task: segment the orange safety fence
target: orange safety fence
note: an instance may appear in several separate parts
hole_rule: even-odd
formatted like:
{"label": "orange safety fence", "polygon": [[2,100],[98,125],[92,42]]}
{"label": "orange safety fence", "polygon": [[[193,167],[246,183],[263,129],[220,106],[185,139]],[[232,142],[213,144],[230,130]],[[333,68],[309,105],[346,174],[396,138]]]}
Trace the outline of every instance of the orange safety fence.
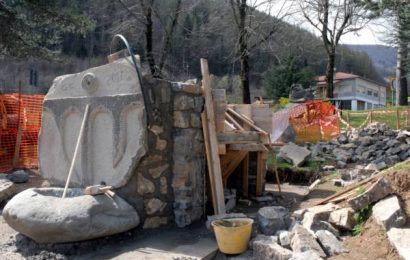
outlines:
{"label": "orange safety fence", "polygon": [[290,109],[289,116],[289,123],[295,132],[296,136],[295,143],[301,143],[305,142],[314,143],[318,141],[328,141],[340,135],[340,131],[338,115],[335,113],[336,109],[334,106],[329,103],[320,101],[310,101]]}
{"label": "orange safety fence", "polygon": [[38,167],[37,150],[38,136],[41,124],[42,103],[44,99],[44,95],[3,94],[0,97],[0,172],[8,171],[14,168],[34,168]]}

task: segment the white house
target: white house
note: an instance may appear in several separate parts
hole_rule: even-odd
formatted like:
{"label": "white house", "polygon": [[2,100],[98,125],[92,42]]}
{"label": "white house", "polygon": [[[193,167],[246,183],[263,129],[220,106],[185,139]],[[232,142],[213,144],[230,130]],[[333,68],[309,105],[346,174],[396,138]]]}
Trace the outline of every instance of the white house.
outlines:
{"label": "white house", "polygon": [[[377,108],[386,106],[386,87],[368,79],[366,79],[356,75],[339,72],[334,75],[334,103],[339,109],[361,110]],[[316,98],[325,99],[327,94],[325,76],[319,76],[317,80],[317,91]]]}

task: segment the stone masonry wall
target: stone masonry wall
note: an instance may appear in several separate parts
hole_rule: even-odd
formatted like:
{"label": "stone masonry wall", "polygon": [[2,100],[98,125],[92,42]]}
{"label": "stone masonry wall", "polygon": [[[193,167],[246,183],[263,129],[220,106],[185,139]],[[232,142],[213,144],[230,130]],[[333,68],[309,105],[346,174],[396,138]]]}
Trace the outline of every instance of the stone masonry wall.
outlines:
{"label": "stone masonry wall", "polygon": [[147,112],[152,119],[148,133],[148,152],[141,160],[134,172],[133,176],[127,184],[116,192],[136,208],[141,220],[143,228],[155,228],[165,225],[171,225],[175,224],[180,227],[188,225],[193,221],[200,218],[203,213],[203,179],[205,175],[204,162],[205,155],[200,116],[204,103],[199,86],[192,84],[171,83],[167,81],[155,79],[147,76],[143,78],[143,87],[148,91],[150,104],[146,105]]}
{"label": "stone masonry wall", "polygon": [[174,208],[175,222],[179,227],[183,227],[200,218],[203,215],[205,163],[204,165],[205,151],[200,114],[203,110],[204,100],[201,94],[201,87],[193,84],[173,83],[174,98],[173,125],[173,142],[174,146],[173,153],[173,173],[172,186],[174,193]]}

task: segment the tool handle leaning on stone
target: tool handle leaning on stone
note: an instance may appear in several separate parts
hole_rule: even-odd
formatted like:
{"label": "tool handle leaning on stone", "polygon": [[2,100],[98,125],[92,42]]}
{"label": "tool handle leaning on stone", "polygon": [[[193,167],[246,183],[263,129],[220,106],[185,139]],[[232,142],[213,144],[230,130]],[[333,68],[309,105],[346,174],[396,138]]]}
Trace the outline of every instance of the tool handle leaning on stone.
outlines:
{"label": "tool handle leaning on stone", "polygon": [[77,158],[78,153],[81,142],[83,135],[85,127],[86,122],[88,117],[90,105],[88,103],[85,108],[85,109],[82,122],[81,125],[79,134],[77,140],[73,156],[70,166],[68,175],[64,189],[63,193],[62,198],[65,198],[66,194],[71,178]]}
{"label": "tool handle leaning on stone", "polygon": [[98,185],[95,185],[91,186],[87,186],[84,191],[84,194],[87,195],[93,195],[104,194],[104,193],[110,196],[111,197],[112,197],[116,194],[110,189],[114,188],[112,186]]}

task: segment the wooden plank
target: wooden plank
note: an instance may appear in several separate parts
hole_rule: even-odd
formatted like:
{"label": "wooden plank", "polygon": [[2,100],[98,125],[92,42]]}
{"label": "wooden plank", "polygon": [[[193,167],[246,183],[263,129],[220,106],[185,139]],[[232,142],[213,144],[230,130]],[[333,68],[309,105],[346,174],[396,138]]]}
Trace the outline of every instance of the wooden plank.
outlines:
{"label": "wooden plank", "polygon": [[208,167],[212,169],[211,173],[213,180],[214,192],[215,200],[215,204],[214,208],[215,214],[224,214],[226,211],[225,207],[224,194],[222,179],[221,169],[218,148],[218,141],[216,131],[214,110],[211,91],[211,81],[209,73],[208,65],[208,61],[205,59],[201,59],[201,67],[203,91],[205,100],[205,108],[206,118],[204,118],[205,126],[207,129],[208,134],[209,150],[206,152],[210,154]]}
{"label": "wooden plank", "polygon": [[222,177],[225,183],[228,178],[240,164],[246,156],[249,153],[245,151],[230,151],[228,152],[232,154],[235,156],[227,155],[221,156],[221,161],[224,161],[223,165],[225,165],[222,169]]}
{"label": "wooden plank", "polygon": [[[248,120],[242,115],[231,109],[228,109],[228,111],[234,115],[244,123],[248,126],[249,126],[248,129],[249,131],[249,128],[252,128],[267,135],[268,135],[268,133]],[[228,113],[226,114],[229,115]]]}
{"label": "wooden plank", "polygon": [[229,150],[239,150],[251,152],[262,151],[268,151],[268,149],[263,144],[259,143],[248,143],[246,144],[229,144],[227,148]]}
{"label": "wooden plank", "polygon": [[249,152],[245,157],[242,163],[242,192],[243,196],[247,198],[249,195],[248,189],[249,183]]}
{"label": "wooden plank", "polygon": [[265,152],[257,152],[257,163],[256,182],[256,196],[261,196],[263,192],[263,184],[265,172],[266,171],[265,164],[263,159],[264,157],[264,153],[267,153]]}
{"label": "wooden plank", "polygon": [[244,131],[244,128],[231,116],[227,113],[225,113],[225,116],[228,120],[230,122],[234,125],[236,129]]}
{"label": "wooden plank", "polygon": [[226,91],[223,89],[212,89],[212,95],[214,107],[215,115],[215,119],[216,131],[217,133],[224,132],[225,130],[225,122],[224,124],[225,118],[225,113],[227,108],[226,101]]}
{"label": "wooden plank", "polygon": [[221,156],[222,155],[226,154],[226,145],[224,144],[218,144],[218,152]]}
{"label": "wooden plank", "polygon": [[217,136],[217,140],[221,143],[229,144],[230,143],[242,143],[259,142],[260,140],[260,134],[257,132],[227,132],[223,133],[219,133]]}
{"label": "wooden plank", "polygon": [[13,164],[13,168],[17,168],[19,166],[20,154],[21,143],[22,133],[22,126],[21,121],[22,123],[21,116],[21,79],[18,83],[18,115],[17,119],[18,127],[16,139],[14,154],[12,164]]}
{"label": "wooden plank", "polygon": [[206,155],[207,163],[208,173],[210,184],[212,204],[215,210],[216,209],[218,208],[218,203],[216,199],[215,178],[214,179],[213,167],[211,167],[212,163],[212,157],[211,159],[210,149],[209,136],[207,124],[207,116],[205,112],[201,112],[201,118],[203,130],[204,140]]}

